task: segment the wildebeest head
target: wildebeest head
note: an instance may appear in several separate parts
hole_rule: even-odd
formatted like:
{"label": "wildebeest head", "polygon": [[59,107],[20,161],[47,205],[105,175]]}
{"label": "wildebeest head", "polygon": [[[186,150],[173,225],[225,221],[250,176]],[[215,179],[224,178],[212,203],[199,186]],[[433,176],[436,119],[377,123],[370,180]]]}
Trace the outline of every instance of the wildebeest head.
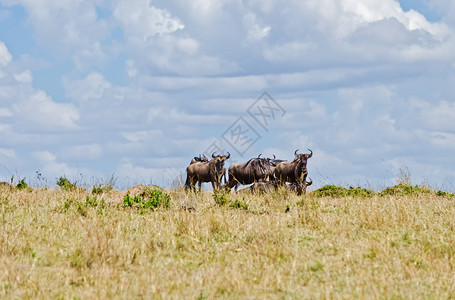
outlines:
{"label": "wildebeest head", "polygon": [[216,171],[218,172],[222,172],[223,170],[225,161],[230,158],[230,154],[231,153],[227,152],[228,153],[227,157],[226,155],[215,155],[215,151],[212,155],[213,160],[215,160]]}
{"label": "wildebeest head", "polygon": [[300,162],[305,164],[306,165],[307,160],[312,157],[313,153],[311,149],[307,149],[310,151],[310,154],[298,154],[298,149],[297,149],[294,154],[295,154],[295,158],[294,161],[295,161],[299,160]]}
{"label": "wildebeest head", "polygon": [[298,149],[297,149],[294,154],[295,154],[295,159],[303,159],[307,160],[308,158],[312,157],[313,153],[311,149],[307,149],[310,151],[310,154],[298,154]]}
{"label": "wildebeest head", "polygon": [[307,149],[311,152],[308,154],[298,154],[298,149],[294,152],[295,156],[294,162],[299,162],[300,168],[300,172],[306,172],[307,160],[312,157],[313,153],[311,149]]}

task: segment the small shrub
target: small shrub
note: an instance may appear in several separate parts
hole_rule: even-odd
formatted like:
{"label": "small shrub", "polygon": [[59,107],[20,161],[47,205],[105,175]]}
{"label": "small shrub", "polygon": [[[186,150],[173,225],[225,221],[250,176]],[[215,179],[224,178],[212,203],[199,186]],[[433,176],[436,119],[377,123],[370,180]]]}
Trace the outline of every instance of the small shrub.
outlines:
{"label": "small shrub", "polygon": [[103,193],[103,190],[101,186],[93,186],[92,189],[91,193],[95,195],[98,195]]}
{"label": "small shrub", "polygon": [[82,203],[83,202],[77,201],[76,204],[76,208],[78,213],[85,217],[89,214],[88,213],[87,206]]}
{"label": "small shrub", "polygon": [[123,199],[123,206],[125,207],[129,207],[133,206],[134,203],[138,203],[140,200],[141,199],[137,196],[133,198],[134,197],[131,197],[129,192],[129,190],[127,194]]}
{"label": "small shrub", "polygon": [[314,272],[316,272],[322,270],[324,266],[322,263],[318,262],[315,263],[309,266],[309,269]]}
{"label": "small shrub", "polygon": [[16,187],[18,190],[22,190],[28,188],[28,184],[25,182],[25,178],[23,179],[22,179],[17,183]]}
{"label": "small shrub", "polygon": [[345,188],[332,185],[326,185],[319,189],[312,192],[312,194],[318,197],[333,197],[337,198],[344,197],[372,197],[375,193],[375,192],[367,189],[363,189],[359,187],[352,187],[348,189]]}
{"label": "small shrub", "polygon": [[76,188],[76,184],[71,182],[64,176],[58,179],[56,184],[62,189],[62,190],[67,191],[75,190]]}
{"label": "small shrub", "polygon": [[88,206],[94,207],[98,206],[99,203],[98,202],[97,198],[95,197],[86,196],[86,200],[85,205]]}
{"label": "small shrub", "polygon": [[230,202],[230,193],[226,191],[222,190],[215,190],[212,195],[213,198],[215,202],[218,206],[224,206],[225,204]]}
{"label": "small shrub", "polygon": [[107,193],[113,190],[114,188],[112,185],[108,184],[103,184],[105,185],[100,184],[92,186],[92,190],[91,193],[95,195],[99,195],[105,193]]}
{"label": "small shrub", "polygon": [[404,183],[400,183],[396,185],[385,189],[379,194],[382,196],[387,196],[385,195],[394,196],[407,196],[423,194],[429,194],[433,192],[429,189],[425,187],[414,186]]}
{"label": "small shrub", "polygon": [[155,188],[150,188],[146,190],[142,193],[132,198],[129,191],[125,197],[124,196],[123,203],[123,207],[130,207],[137,203],[139,207],[143,210],[149,208],[154,210],[160,207],[169,208],[171,204],[171,196],[167,193],[163,192],[160,188],[153,187]]}
{"label": "small shrub", "polygon": [[150,208],[155,209],[160,206],[165,208],[169,208],[171,203],[171,199],[170,195],[162,191],[161,189],[153,188],[154,189],[150,189],[147,191],[148,199],[145,208]]}
{"label": "small shrub", "polygon": [[70,198],[65,199],[63,203],[62,210],[62,212],[67,212],[72,206],[76,204],[76,202],[79,202],[74,198],[70,197]]}
{"label": "small shrub", "polygon": [[249,209],[249,205],[246,203],[237,199],[232,203],[231,202],[230,207],[237,208],[237,209],[241,208],[245,210],[248,210]]}
{"label": "small shrub", "polygon": [[438,196],[445,197],[449,199],[453,199],[455,198],[455,194],[450,193],[448,192],[442,191],[438,191],[437,194]]}

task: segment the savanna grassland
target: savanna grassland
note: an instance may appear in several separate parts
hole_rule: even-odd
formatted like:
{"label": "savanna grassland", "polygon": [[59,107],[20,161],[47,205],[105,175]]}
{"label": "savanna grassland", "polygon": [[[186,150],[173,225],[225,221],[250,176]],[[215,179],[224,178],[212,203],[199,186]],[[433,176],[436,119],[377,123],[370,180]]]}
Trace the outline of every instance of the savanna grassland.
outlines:
{"label": "savanna grassland", "polygon": [[210,193],[186,193],[182,190],[162,190],[152,187],[126,194],[112,190],[71,188],[18,189],[5,186],[0,189],[0,298],[30,298],[37,299],[60,298],[102,299],[179,298],[189,299],[238,298],[272,299],[333,298],[455,298],[455,204],[454,195],[401,184],[378,193],[365,190],[328,187],[300,196],[281,190],[263,195]]}

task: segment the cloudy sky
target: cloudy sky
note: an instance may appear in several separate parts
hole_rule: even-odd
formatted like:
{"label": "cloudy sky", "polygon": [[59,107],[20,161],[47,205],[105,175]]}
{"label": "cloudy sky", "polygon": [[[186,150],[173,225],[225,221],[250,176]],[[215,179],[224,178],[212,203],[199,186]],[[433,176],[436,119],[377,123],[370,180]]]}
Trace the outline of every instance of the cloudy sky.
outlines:
{"label": "cloudy sky", "polygon": [[325,184],[358,185],[380,188],[394,183],[400,170],[410,173],[414,184],[426,183],[432,186],[455,190],[455,18],[455,2],[451,0],[221,0],[217,1],[203,0],[0,0],[0,180],[9,181],[12,176],[37,184],[45,180],[52,186],[60,175],[86,183],[115,177],[120,187],[138,183],[171,184],[184,170],[193,156],[217,149],[231,152],[231,162],[244,161],[259,154],[291,160],[295,150],[315,152],[308,164],[316,188]]}

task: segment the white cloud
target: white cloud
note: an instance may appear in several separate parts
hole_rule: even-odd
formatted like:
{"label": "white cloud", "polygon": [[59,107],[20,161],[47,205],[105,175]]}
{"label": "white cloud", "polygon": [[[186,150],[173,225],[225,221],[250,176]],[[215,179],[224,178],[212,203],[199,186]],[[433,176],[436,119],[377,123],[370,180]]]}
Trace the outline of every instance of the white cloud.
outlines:
{"label": "white cloud", "polygon": [[0,117],[12,117],[13,115],[13,114],[10,110],[6,108],[1,108],[0,106]]}
{"label": "white cloud", "polygon": [[26,70],[18,74],[14,74],[14,78],[17,79],[15,80],[21,83],[32,83],[33,79],[32,73],[30,70]]}
{"label": "white cloud", "polygon": [[100,49],[100,41],[107,39],[109,32],[109,25],[103,20],[97,19],[95,6],[97,1],[78,1],[64,0],[60,1],[46,0],[14,0],[7,3],[9,5],[22,5],[25,9],[27,13],[36,38],[39,45],[44,48],[61,57],[70,57],[79,67],[86,66],[89,60],[93,64],[105,59],[104,49]]}
{"label": "white cloud", "polygon": [[83,79],[71,81],[65,78],[64,82],[68,95],[76,101],[79,102],[91,101],[95,101],[102,98],[106,90],[112,88],[112,84],[104,78],[102,74],[96,72],[92,72]]}
{"label": "white cloud", "polygon": [[167,185],[173,181],[177,177],[181,170],[170,168],[164,168],[166,169],[148,167],[140,165],[136,165],[126,159],[125,161],[120,164],[115,171],[116,175],[124,177],[133,182],[134,183],[130,185],[141,183],[139,184],[148,184]]}
{"label": "white cloud", "polygon": [[32,157],[36,159],[41,169],[44,174],[50,174],[55,177],[60,176],[77,176],[79,173],[77,169],[69,167],[66,163],[58,162],[57,157],[54,153],[45,150],[41,151],[32,152]]}
{"label": "white cloud", "polygon": [[0,42],[0,66],[5,66],[11,62],[12,60],[12,56],[9,52],[5,44],[1,41]]}
{"label": "white cloud", "polygon": [[244,17],[243,23],[244,22],[245,29],[247,32],[247,36],[246,38],[248,42],[257,42],[269,36],[271,30],[271,26],[266,26],[258,24],[258,22],[255,14],[251,13],[247,13]]}
{"label": "white cloud", "polygon": [[97,144],[85,144],[81,145],[74,145],[70,146],[67,150],[62,153],[62,159],[69,160],[75,160],[79,161],[94,160],[98,159],[102,156],[103,152],[103,149],[101,145]]}
{"label": "white cloud", "polygon": [[406,102],[407,111],[403,112],[406,117],[411,123],[414,126],[431,131],[440,132],[445,130],[451,133],[455,133],[455,128],[453,128],[453,117],[455,113],[455,103],[446,101],[430,101],[412,97]]}
{"label": "white cloud", "polygon": [[0,148],[0,157],[2,156],[7,158],[10,159],[16,159],[17,157],[15,151],[12,149],[10,149]]}
{"label": "white cloud", "polygon": [[44,91],[38,91],[28,97],[27,99],[12,106],[14,112],[17,119],[21,121],[21,126],[27,127],[29,129],[36,130],[41,129],[54,131],[58,131],[77,128],[76,120],[79,120],[79,112],[73,104],[55,103]]}
{"label": "white cloud", "polygon": [[171,14],[164,10],[156,8],[152,5],[150,0],[143,0],[125,1],[126,0],[118,2],[113,12],[113,16],[120,22],[128,38],[141,38],[144,42],[148,39],[154,36],[160,36],[167,33],[171,33],[184,28],[184,25],[176,18],[171,16]]}

